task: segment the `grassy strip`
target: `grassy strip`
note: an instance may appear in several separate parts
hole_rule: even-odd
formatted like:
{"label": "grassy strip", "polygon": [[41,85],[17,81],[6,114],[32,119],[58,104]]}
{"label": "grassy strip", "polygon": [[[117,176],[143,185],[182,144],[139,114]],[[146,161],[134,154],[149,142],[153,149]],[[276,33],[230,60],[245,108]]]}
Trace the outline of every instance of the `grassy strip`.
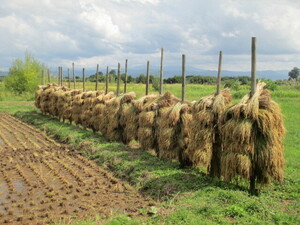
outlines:
{"label": "grassy strip", "polygon": [[[260,197],[248,197],[247,184],[240,181],[239,184],[227,184],[220,180],[211,178],[205,175],[199,170],[185,170],[179,169],[177,162],[169,162],[159,159],[148,152],[137,149],[131,148],[120,143],[106,141],[105,139],[98,134],[94,134],[90,131],[66,124],[60,123],[57,119],[42,115],[35,111],[31,112],[20,112],[15,114],[20,118],[53,136],[59,141],[67,144],[76,151],[80,152],[101,165],[114,172],[115,175],[125,180],[138,189],[145,195],[153,198],[161,202],[161,206],[165,208],[169,213],[165,215],[156,214],[147,221],[143,221],[144,224],[155,224],[159,223],[172,224],[183,224],[216,223],[228,224],[232,223],[243,224],[299,224],[299,186],[296,173],[287,176],[286,183],[282,186],[274,184],[264,189]],[[123,216],[111,220],[108,224],[133,224],[138,222]],[[92,220],[90,224],[94,224],[95,220]]]}
{"label": "grassy strip", "polygon": [[18,111],[23,111],[27,112],[30,111],[35,110],[35,107],[33,102],[31,101],[0,101],[0,112],[3,112],[12,114]]}
{"label": "grassy strip", "polygon": [[[186,96],[187,100],[198,100],[200,97],[212,94],[216,91],[215,85],[188,84],[187,85],[186,92]],[[5,89],[3,82],[0,82],[0,101],[30,101],[34,100],[34,93],[24,93],[21,95],[16,95]],[[282,97],[296,98],[300,97],[299,85],[297,86],[291,86],[284,85],[276,87],[278,88],[271,92],[273,98],[275,97],[284,98]],[[135,92],[138,98],[145,95],[145,85],[143,84],[129,83],[127,86],[127,91],[130,92],[132,91]],[[250,85],[240,85],[237,90],[231,90],[232,95],[235,100],[240,100],[244,95],[250,91]],[[164,84],[164,91],[169,91],[176,96],[179,97],[181,96],[181,84]],[[86,89],[87,91],[95,89],[95,82],[86,82]],[[116,83],[110,83],[108,91],[116,92]],[[105,83],[99,83],[99,90],[105,90]],[[154,93],[159,94],[150,84],[150,94]],[[78,82],[76,88],[82,88],[82,83]],[[121,84],[121,92],[123,92],[123,84]],[[67,86],[67,82],[63,84]]]}

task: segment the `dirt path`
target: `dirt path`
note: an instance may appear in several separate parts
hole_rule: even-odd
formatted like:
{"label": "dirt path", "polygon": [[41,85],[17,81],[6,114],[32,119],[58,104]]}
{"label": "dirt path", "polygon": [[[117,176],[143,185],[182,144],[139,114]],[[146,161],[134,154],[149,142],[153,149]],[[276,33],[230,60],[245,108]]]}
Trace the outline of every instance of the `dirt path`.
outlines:
{"label": "dirt path", "polygon": [[130,216],[135,216],[139,215],[141,209],[146,208],[154,204],[149,200],[145,199],[128,185],[120,181],[114,177],[108,172],[102,169],[91,161],[62,147],[54,141],[41,132],[7,114],[0,114],[0,224],[45,224],[64,219],[64,220],[81,219],[91,216],[97,215],[108,216],[114,213],[120,212],[124,212]]}

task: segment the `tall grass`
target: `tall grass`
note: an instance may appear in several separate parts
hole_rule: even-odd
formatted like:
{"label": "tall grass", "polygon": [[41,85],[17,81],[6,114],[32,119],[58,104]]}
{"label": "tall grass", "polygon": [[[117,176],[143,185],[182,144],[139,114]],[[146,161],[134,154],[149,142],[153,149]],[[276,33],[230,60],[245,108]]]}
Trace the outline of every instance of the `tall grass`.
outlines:
{"label": "tall grass", "polygon": [[34,99],[34,93],[30,92],[26,92],[20,95],[16,95],[16,94],[6,89],[3,82],[0,82],[0,101],[33,101]]}

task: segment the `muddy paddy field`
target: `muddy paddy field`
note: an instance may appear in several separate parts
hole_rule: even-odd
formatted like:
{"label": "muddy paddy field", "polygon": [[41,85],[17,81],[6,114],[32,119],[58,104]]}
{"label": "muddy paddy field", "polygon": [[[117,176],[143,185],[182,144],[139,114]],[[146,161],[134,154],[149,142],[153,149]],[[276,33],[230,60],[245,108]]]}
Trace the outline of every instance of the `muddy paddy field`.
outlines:
{"label": "muddy paddy field", "polygon": [[141,211],[146,210],[153,205],[153,201],[147,199],[142,196],[128,184],[115,178],[113,175],[86,158],[78,154],[71,151],[52,140],[43,133],[7,114],[1,113],[0,119],[0,224],[46,224],[61,221],[72,221],[78,219],[82,219],[101,214],[104,218],[110,216],[115,213],[121,212],[131,217],[138,217],[142,215]]}

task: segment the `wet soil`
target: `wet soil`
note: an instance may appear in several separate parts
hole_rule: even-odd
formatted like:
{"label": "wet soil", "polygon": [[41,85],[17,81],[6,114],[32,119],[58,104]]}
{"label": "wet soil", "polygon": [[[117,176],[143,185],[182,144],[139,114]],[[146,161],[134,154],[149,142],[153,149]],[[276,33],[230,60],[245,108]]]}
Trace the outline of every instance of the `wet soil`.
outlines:
{"label": "wet soil", "polygon": [[142,212],[147,212],[150,206],[154,205],[152,201],[143,197],[129,185],[117,179],[110,173],[86,158],[69,150],[52,140],[43,133],[7,114],[0,114],[0,224],[47,224],[59,221],[71,221],[99,215],[104,218],[108,217],[116,213],[123,213],[133,217],[142,215]]}

